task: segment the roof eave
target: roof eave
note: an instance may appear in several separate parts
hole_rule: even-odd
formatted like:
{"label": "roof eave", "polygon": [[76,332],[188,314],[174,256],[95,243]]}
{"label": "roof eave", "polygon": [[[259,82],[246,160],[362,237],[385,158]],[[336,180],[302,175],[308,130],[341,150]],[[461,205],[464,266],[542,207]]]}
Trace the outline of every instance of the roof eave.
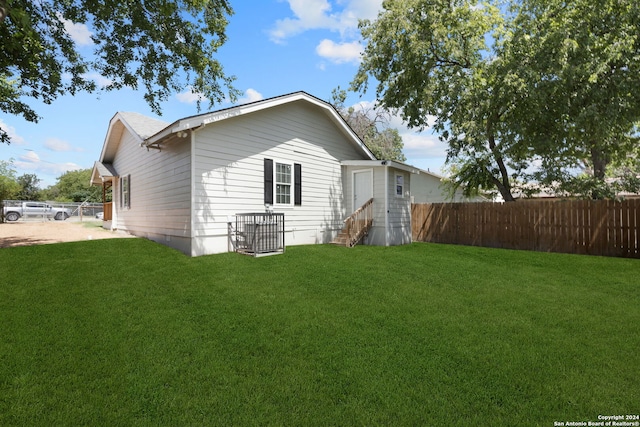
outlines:
{"label": "roof eave", "polygon": [[115,170],[111,164],[106,164],[102,162],[95,162],[92,171],[90,183],[92,185],[102,185],[104,182],[109,181],[118,176],[117,172]]}
{"label": "roof eave", "polygon": [[354,145],[360,149],[369,160],[377,160],[373,154],[360,139],[339,114],[332,105],[305,92],[300,91],[293,93],[237,106],[217,111],[189,117],[176,121],[159,132],[144,140],[143,145],[147,147],[160,148],[162,143],[172,135],[177,133],[197,130],[209,124],[289,103],[300,100],[304,100],[324,110],[335,124],[347,135]]}
{"label": "roof eave", "polygon": [[358,166],[375,167],[379,166],[386,167],[392,167],[396,169],[402,170],[414,174],[421,174],[421,169],[402,163],[396,161],[386,160],[346,160],[341,163],[346,166]]}

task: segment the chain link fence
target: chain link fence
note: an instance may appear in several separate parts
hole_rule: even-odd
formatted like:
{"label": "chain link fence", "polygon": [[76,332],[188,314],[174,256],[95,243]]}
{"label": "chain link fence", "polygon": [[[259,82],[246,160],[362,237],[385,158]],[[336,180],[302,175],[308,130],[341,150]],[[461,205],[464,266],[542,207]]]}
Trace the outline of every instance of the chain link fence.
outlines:
{"label": "chain link fence", "polygon": [[[101,220],[101,217],[97,219],[97,215],[103,213],[103,203],[75,202],[40,201],[39,201],[39,203],[46,203],[55,208],[63,208],[68,210],[70,217],[66,220],[77,221],[94,221]],[[3,200],[3,207],[17,207],[28,201],[18,200]],[[20,220],[39,221],[45,221],[50,219],[46,217],[33,216],[20,218]]]}

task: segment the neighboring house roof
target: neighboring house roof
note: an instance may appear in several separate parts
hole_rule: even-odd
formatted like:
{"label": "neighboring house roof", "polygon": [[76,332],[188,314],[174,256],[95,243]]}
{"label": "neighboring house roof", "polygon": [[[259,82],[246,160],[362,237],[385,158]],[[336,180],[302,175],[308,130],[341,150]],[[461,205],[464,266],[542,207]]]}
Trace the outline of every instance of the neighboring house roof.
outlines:
{"label": "neighboring house roof", "polygon": [[[567,191],[557,190],[553,187],[559,187],[560,182],[554,182],[549,186],[533,182],[521,184],[517,187],[515,185],[512,189],[512,195],[519,200],[525,200],[529,199],[533,200],[548,199],[571,199],[578,196]],[[632,198],[640,198],[640,193],[635,193],[627,191],[618,190],[615,195],[616,197],[625,199]],[[620,183],[622,178],[605,178],[605,182],[610,185]],[[640,179],[640,175],[635,178]]]}

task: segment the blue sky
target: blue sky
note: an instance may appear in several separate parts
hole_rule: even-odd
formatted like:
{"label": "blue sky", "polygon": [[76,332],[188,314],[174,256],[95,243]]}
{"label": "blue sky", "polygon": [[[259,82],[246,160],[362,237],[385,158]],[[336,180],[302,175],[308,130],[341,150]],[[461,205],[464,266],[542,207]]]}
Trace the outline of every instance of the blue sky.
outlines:
{"label": "blue sky", "polygon": [[[345,90],[357,71],[362,42],[357,26],[358,19],[375,19],[383,0],[230,0],[234,11],[226,31],[228,38],[217,57],[224,67],[225,73],[237,77],[234,86],[245,93],[238,103],[249,102],[302,90],[330,102],[332,90],[339,86]],[[55,184],[57,177],[69,170],[90,168],[99,157],[110,120],[117,111],[133,111],[155,117],[143,99],[141,92],[126,89],[115,92],[60,97],[51,106],[28,101],[42,118],[38,124],[28,123],[16,116],[0,114],[0,124],[13,138],[11,145],[0,144],[0,160],[13,159],[18,175],[34,173],[42,180],[41,187]],[[429,129],[419,134],[405,128],[399,118],[392,118],[392,125],[400,130],[405,145],[404,152],[408,164],[440,173],[445,159],[445,147]],[[173,96],[162,105],[162,120],[170,122],[198,113],[194,95],[187,90]],[[83,53],[90,54],[92,45],[87,44],[90,28],[77,25],[68,28]],[[375,102],[375,92],[364,94],[350,94],[346,105],[362,104],[368,106]],[[230,107],[230,102],[215,106],[213,110]],[[101,78],[94,75],[99,84]]]}

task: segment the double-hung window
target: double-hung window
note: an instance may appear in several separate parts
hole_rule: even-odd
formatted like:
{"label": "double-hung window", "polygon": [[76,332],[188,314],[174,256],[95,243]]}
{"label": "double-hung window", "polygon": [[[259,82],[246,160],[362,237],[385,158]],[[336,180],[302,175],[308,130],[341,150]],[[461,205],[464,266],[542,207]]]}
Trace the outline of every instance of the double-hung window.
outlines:
{"label": "double-hung window", "polygon": [[275,162],[275,204],[291,204],[292,170],[293,169],[291,164],[279,163]]}
{"label": "double-hung window", "polygon": [[271,205],[293,205],[298,206],[302,204],[302,179],[301,164],[278,162],[271,159],[264,159],[264,203]]}

